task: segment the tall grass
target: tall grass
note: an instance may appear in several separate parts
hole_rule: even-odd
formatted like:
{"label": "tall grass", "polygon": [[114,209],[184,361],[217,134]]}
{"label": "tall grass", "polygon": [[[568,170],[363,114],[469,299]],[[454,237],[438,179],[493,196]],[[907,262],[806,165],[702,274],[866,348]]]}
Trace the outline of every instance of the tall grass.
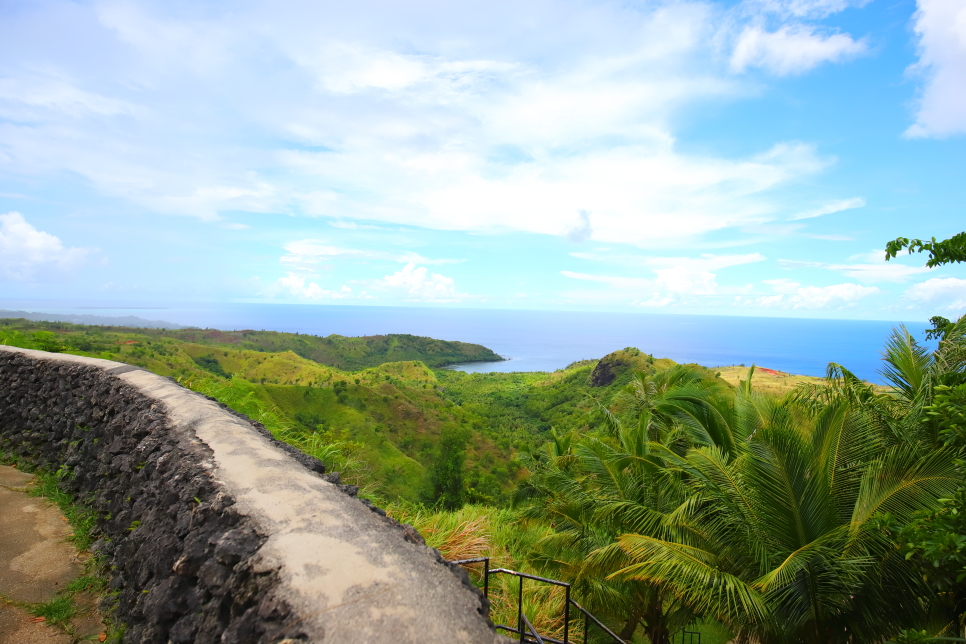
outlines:
{"label": "tall grass", "polygon": [[256,396],[256,385],[236,376],[226,379],[208,376],[179,379],[181,385],[210,397],[262,424],[276,438],[287,443],[324,463],[328,471],[338,471],[343,482],[358,486],[363,496],[374,497],[374,492],[370,489],[368,473],[372,470],[370,464],[359,456],[364,446],[360,443],[347,440],[344,435],[330,429],[311,432],[299,428],[281,413],[277,407],[268,404]]}
{"label": "tall grass", "polygon": [[[480,505],[467,505],[458,510],[445,511],[412,504],[396,503],[386,507],[387,513],[398,521],[413,525],[424,537],[428,546],[435,548],[449,561],[490,556],[490,568],[503,568],[540,575],[540,572],[527,563],[527,555],[536,541],[547,534],[547,529],[539,524],[525,520],[511,509]],[[524,584],[523,611],[542,635],[549,635],[558,639],[562,637],[565,594],[562,587],[526,580]],[[489,597],[491,604],[490,618],[494,623],[517,627],[518,621],[517,602],[520,578],[505,574],[490,575]],[[482,564],[471,564],[466,566],[471,579],[479,588],[483,587]],[[571,633],[582,633],[580,621],[571,620]]]}

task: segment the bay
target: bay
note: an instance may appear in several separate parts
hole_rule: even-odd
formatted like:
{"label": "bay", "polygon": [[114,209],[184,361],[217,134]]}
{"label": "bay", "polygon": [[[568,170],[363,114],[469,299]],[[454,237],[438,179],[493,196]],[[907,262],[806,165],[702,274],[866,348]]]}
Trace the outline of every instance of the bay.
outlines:
{"label": "bay", "polygon": [[[685,363],[691,362],[711,367],[740,364],[757,365],[796,374],[823,376],[829,362],[838,362],[863,378],[878,383],[882,347],[889,333],[899,322],[628,313],[325,305],[247,304],[174,304],[141,308],[47,305],[22,309],[53,313],[79,313],[114,316],[134,315],[186,325],[226,330],[255,329],[322,335],[337,334],[351,336],[402,333],[482,344],[509,360],[453,366],[468,372],[553,371],[578,360],[599,358],[619,348],[636,347],[647,353]],[[905,324],[920,341],[927,323],[912,322]]]}

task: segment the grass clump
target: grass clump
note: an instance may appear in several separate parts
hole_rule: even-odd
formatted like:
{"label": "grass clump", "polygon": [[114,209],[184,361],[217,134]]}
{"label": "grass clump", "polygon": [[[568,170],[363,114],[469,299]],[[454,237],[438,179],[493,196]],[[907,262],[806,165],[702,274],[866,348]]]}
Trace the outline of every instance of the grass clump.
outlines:
{"label": "grass clump", "polygon": [[72,594],[60,594],[48,602],[42,603],[30,604],[27,609],[30,613],[36,617],[43,617],[48,624],[62,627],[68,625],[77,615],[79,610],[74,601]]}

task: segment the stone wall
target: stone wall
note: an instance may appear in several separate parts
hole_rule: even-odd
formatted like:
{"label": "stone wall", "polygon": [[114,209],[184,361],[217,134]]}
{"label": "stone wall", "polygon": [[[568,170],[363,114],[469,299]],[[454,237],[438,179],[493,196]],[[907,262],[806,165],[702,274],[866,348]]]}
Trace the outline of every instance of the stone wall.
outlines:
{"label": "stone wall", "polygon": [[412,529],[398,524],[378,509],[354,497],[354,488],[343,486],[317,461],[273,439],[263,427],[170,380],[131,366],[109,361],[0,346],[0,450],[16,454],[62,476],[62,487],[94,506],[98,516],[96,549],[110,566],[116,618],[127,625],[125,642],[165,643],[392,642],[500,642],[487,617],[487,601],[468,583],[465,572],[444,562]]}

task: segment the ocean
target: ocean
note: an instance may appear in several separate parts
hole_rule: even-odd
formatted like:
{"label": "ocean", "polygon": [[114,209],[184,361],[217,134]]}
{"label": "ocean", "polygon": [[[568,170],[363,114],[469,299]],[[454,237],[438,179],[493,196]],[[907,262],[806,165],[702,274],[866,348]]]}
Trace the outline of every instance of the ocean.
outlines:
{"label": "ocean", "polygon": [[[656,357],[710,366],[753,364],[790,373],[824,376],[828,362],[838,362],[864,379],[880,383],[879,371],[882,346],[896,322],[683,315],[643,313],[618,313],[328,305],[243,304],[191,304],[145,309],[48,306],[21,308],[38,312],[116,316],[132,315],[205,328],[270,330],[321,335],[337,334],[349,336],[402,333],[482,344],[509,360],[502,362],[453,366],[467,372],[554,371],[578,360],[599,358],[620,348],[635,347]],[[920,341],[927,323],[916,321],[905,325]]]}

